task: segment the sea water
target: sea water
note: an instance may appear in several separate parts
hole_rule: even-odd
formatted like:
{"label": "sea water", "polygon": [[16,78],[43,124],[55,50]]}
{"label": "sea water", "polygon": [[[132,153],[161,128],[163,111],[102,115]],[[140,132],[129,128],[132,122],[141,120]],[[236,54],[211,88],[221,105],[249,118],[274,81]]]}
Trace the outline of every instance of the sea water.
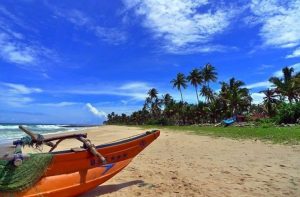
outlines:
{"label": "sea water", "polygon": [[[23,126],[36,133],[43,134],[52,133],[63,132],[74,131],[82,129],[84,129],[84,127],[79,127],[67,125],[63,125],[45,124],[22,124]],[[23,131],[19,129],[19,124],[0,124],[0,143],[5,143],[12,140],[19,139],[22,137],[26,136],[26,135]]]}

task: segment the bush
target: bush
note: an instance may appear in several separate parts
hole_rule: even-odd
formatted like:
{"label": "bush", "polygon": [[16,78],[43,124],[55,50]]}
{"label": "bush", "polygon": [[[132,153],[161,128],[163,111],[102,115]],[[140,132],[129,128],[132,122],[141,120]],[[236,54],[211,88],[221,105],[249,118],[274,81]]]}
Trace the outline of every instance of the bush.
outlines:
{"label": "bush", "polygon": [[278,112],[276,118],[276,122],[279,124],[283,123],[286,124],[293,124],[297,123],[297,120],[300,119],[300,102],[296,102],[298,103],[285,103],[281,104],[278,110]]}
{"label": "bush", "polygon": [[146,122],[147,125],[163,125],[161,126],[173,125],[173,123],[169,120],[166,118],[161,118],[157,119],[151,119]]}

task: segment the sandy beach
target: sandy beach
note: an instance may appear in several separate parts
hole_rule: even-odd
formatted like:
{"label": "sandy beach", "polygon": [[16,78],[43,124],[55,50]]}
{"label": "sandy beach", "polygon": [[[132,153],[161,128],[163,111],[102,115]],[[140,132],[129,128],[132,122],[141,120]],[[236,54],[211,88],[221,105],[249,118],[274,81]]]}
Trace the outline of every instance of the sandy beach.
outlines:
{"label": "sandy beach", "polygon": [[[131,164],[120,173],[104,184],[89,192],[80,197],[109,196],[296,196],[300,196],[300,146],[295,146],[272,144],[258,141],[244,140],[235,140],[224,138],[215,138],[180,132],[175,132],[162,129],[160,137],[145,150],[133,160]],[[102,126],[86,130],[89,137],[95,145],[108,142],[140,133],[145,131],[135,127],[115,126]],[[59,149],[64,149],[79,146],[78,142],[72,141],[65,141]]]}

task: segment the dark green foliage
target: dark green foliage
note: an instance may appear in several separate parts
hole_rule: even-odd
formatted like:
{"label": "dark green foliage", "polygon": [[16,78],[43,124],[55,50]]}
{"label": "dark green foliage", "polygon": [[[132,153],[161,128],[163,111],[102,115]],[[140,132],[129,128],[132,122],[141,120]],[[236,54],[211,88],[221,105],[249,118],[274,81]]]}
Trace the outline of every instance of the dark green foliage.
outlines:
{"label": "dark green foliage", "polygon": [[282,123],[289,124],[293,124],[298,123],[296,122],[300,120],[300,102],[296,102],[298,103],[283,103],[281,104],[279,109],[278,110],[276,118],[276,122],[280,124]]}
{"label": "dark green foliage", "polygon": [[[249,90],[244,82],[233,77],[226,81],[218,82],[221,86],[219,92],[215,92],[210,86],[210,82],[217,82],[217,73],[215,67],[210,64],[206,64],[203,68],[198,69],[196,68],[191,71],[187,77],[182,73],[178,73],[175,78],[171,81],[173,87],[179,90],[181,101],[179,102],[175,101],[169,93],[159,96],[157,89],[153,88],[149,90],[142,109],[134,112],[130,115],[123,114],[119,115],[114,113],[108,114],[108,119],[104,124],[141,125],[188,125],[208,123],[218,123],[225,119],[238,115],[245,118],[241,120],[256,121],[261,126],[265,128],[273,127],[273,123],[295,123],[299,119],[300,73],[293,74],[294,69],[286,67],[282,69],[283,77],[273,77],[269,80],[274,86],[269,89],[259,92],[264,94],[263,101],[261,104],[253,104],[251,95]],[[197,104],[191,104],[184,102],[182,89],[186,88],[189,81],[195,90],[197,100]],[[274,122],[262,122],[261,118],[271,118],[269,120]],[[199,95],[205,97],[205,102],[200,100]],[[290,104],[283,104],[288,100]]]}

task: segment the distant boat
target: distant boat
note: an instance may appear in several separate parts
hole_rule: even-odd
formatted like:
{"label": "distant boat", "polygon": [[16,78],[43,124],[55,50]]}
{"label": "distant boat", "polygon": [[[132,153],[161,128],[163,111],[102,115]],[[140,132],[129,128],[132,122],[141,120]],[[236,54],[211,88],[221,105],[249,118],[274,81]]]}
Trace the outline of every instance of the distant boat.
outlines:
{"label": "distant boat", "polygon": [[[150,144],[160,135],[160,131],[156,130],[148,132],[110,143],[94,146],[86,139],[87,134],[83,133],[59,134],[55,134],[42,136],[31,132],[23,127],[19,127],[31,137],[31,144],[40,144],[42,143],[51,146],[51,152],[55,149],[60,142],[66,139],[74,138],[83,141],[84,147],[65,151],[52,152],[48,153],[52,156],[51,162],[47,165],[43,174],[31,187],[18,191],[0,191],[0,196],[22,196],[26,197],[45,196],[57,197],[74,196],[84,193],[94,188],[103,183],[115,175],[128,165],[136,155],[137,155]],[[20,163],[13,161],[19,158],[15,153],[13,157],[6,155],[7,159],[11,158],[11,163],[16,162],[15,164],[18,165],[22,166],[22,160]],[[24,143],[24,138],[23,140],[14,142],[16,148]],[[30,161],[30,157],[26,160]]]}

